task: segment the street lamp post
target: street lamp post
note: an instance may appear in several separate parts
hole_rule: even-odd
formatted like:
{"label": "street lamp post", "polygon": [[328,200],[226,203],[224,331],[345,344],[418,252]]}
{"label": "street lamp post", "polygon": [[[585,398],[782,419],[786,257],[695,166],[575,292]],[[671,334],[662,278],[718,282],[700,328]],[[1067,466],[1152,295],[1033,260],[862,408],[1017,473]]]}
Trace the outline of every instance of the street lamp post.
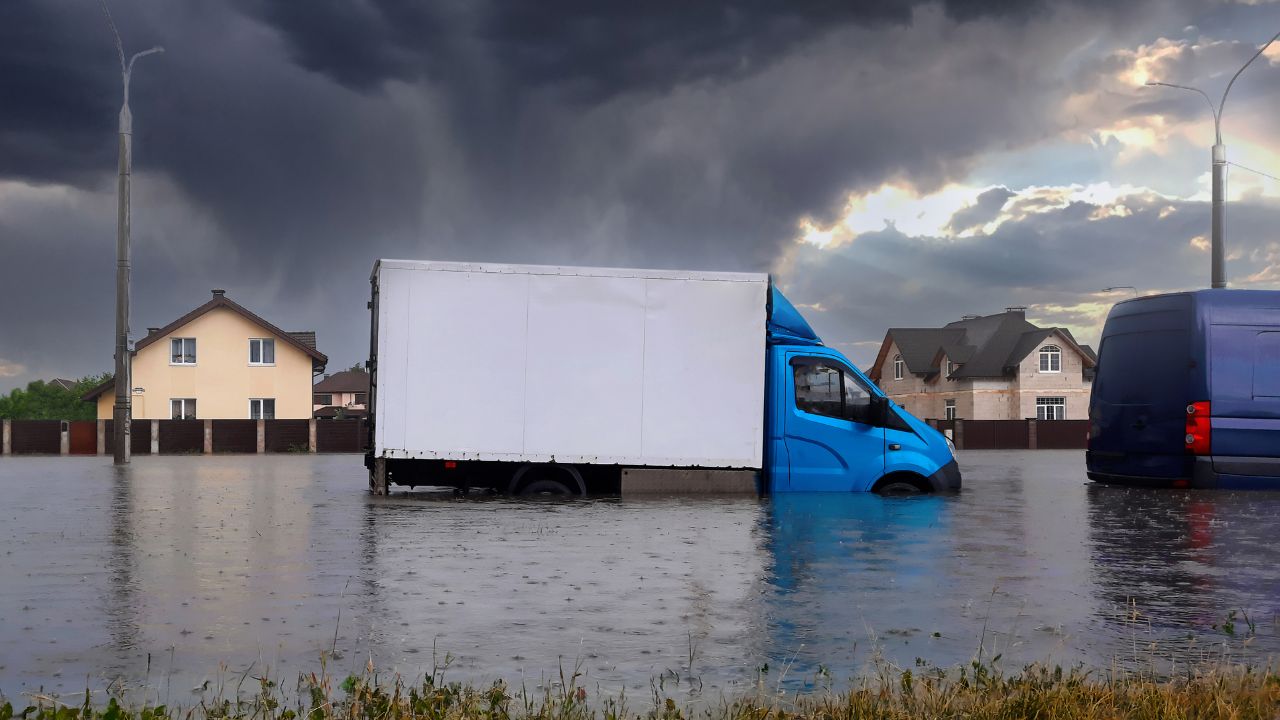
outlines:
{"label": "street lamp post", "polygon": [[131,362],[128,339],[129,327],[130,263],[130,182],[131,178],[132,118],[129,106],[129,87],[133,66],[138,58],[163,51],[163,47],[156,47],[134,54],[126,61],[122,42],[106,3],[102,0],[102,8],[115,40],[123,80],[123,101],[118,124],[119,157],[118,172],[117,264],[116,275],[115,362],[115,401],[113,407],[113,458],[116,465],[126,464],[130,461],[131,381]]}
{"label": "street lamp post", "polygon": [[1224,242],[1225,220],[1226,149],[1222,141],[1221,122],[1225,102],[1232,86],[1241,73],[1273,43],[1280,38],[1279,32],[1273,38],[1264,45],[1235,73],[1227,85],[1219,105],[1215,108],[1208,95],[1198,88],[1163,82],[1148,81],[1145,85],[1167,87],[1195,92],[1203,97],[1210,108],[1215,124],[1215,142],[1211,151],[1212,188],[1211,253],[1211,288],[1225,288],[1227,284],[1225,274],[1225,255]]}

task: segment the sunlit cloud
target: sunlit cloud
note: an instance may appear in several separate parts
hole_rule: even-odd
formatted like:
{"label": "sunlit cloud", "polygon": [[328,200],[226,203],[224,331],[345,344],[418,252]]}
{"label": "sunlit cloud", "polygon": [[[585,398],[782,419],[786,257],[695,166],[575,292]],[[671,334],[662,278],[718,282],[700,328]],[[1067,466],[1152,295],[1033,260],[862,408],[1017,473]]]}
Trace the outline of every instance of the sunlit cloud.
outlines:
{"label": "sunlit cloud", "polygon": [[27,369],[25,366],[19,363],[13,362],[0,358],[0,377],[6,378],[19,376],[25,373]]}
{"label": "sunlit cloud", "polygon": [[849,195],[841,218],[835,223],[825,227],[812,218],[803,219],[799,225],[800,241],[819,247],[834,247],[847,243],[863,233],[877,231],[892,227],[907,235],[926,236],[944,236],[953,215],[975,201],[978,195],[987,189],[954,184],[933,193],[921,195],[908,187],[887,183],[872,192]]}

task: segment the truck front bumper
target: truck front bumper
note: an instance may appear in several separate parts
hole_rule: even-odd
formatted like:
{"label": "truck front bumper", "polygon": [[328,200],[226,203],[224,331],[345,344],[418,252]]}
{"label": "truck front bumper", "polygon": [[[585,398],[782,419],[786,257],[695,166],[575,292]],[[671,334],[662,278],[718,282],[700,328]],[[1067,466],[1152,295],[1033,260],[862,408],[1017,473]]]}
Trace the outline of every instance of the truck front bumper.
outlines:
{"label": "truck front bumper", "polygon": [[960,490],[962,485],[962,478],[957,462],[955,458],[940,468],[928,478],[932,490],[937,493],[956,492]]}

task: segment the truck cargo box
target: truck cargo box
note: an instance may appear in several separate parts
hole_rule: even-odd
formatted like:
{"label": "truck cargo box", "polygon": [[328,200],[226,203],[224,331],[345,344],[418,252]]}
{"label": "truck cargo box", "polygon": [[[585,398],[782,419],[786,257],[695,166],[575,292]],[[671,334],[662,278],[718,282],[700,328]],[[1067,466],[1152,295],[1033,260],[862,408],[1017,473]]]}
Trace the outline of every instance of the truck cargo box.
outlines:
{"label": "truck cargo box", "polygon": [[605,269],[391,260],[379,260],[373,268],[374,304],[371,342],[373,457],[387,459],[466,460],[674,467],[761,469],[764,434],[766,328],[769,281],[765,274]]}

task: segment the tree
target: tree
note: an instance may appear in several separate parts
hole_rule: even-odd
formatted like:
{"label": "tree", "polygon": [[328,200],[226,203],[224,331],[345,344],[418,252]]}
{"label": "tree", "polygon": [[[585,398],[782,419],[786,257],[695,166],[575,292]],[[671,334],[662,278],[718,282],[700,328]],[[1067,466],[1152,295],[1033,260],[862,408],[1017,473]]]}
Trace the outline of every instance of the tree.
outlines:
{"label": "tree", "polygon": [[96,404],[81,399],[84,394],[101,383],[111,378],[111,373],[81,377],[70,390],[58,384],[52,384],[39,380],[30,382],[25,389],[15,389],[6,396],[0,396],[0,419],[96,420]]}

